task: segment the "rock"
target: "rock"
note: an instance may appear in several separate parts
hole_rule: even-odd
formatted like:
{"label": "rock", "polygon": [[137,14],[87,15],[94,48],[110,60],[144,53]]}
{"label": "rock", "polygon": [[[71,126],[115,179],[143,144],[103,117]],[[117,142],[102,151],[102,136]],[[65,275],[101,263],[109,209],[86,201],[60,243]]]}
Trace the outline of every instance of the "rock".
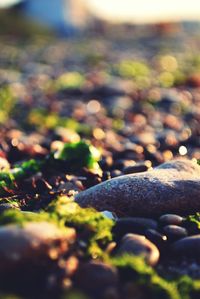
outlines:
{"label": "rock", "polygon": [[0,214],[7,210],[14,209],[19,209],[19,206],[17,204],[3,203],[1,204],[0,205]]}
{"label": "rock", "polygon": [[144,163],[137,163],[136,165],[124,167],[123,172],[125,173],[123,174],[128,174],[135,173],[144,172],[148,170],[148,165]]}
{"label": "rock", "polygon": [[191,236],[190,236],[177,241],[174,243],[173,243],[171,247],[172,251],[173,252],[179,256],[181,255],[193,258],[198,258],[199,260],[200,244],[200,234],[197,235]]}
{"label": "rock", "polygon": [[116,240],[118,240],[122,238],[125,234],[130,233],[140,234],[144,234],[147,229],[156,229],[157,227],[157,223],[155,220],[147,218],[131,217],[127,217],[125,218],[124,218],[117,219],[112,231]]}
{"label": "rock", "polygon": [[158,250],[162,250],[166,248],[167,243],[167,239],[166,235],[162,234],[157,231],[153,229],[147,229],[145,232],[145,237],[153,243],[160,249]]}
{"label": "rock", "polygon": [[86,190],[76,195],[75,200],[80,206],[85,207],[91,206],[101,211],[106,210],[113,212],[119,215],[128,216],[159,216],[166,213],[184,214],[193,213],[200,210],[200,166],[195,162],[187,160],[169,161],[152,170],[142,173],[126,175],[111,179]]}
{"label": "rock", "polygon": [[109,265],[99,261],[91,261],[89,262],[80,264],[79,268],[74,278],[75,286],[84,291],[96,297],[94,298],[100,298],[97,296],[102,296],[102,295],[106,290],[108,288],[112,287],[116,287],[118,282],[118,274],[117,269]]}
{"label": "rock", "polygon": [[166,214],[162,215],[159,219],[159,224],[164,225],[181,225],[183,222],[184,218],[179,215],[173,214]]}
{"label": "rock", "polygon": [[52,223],[44,222],[29,222],[31,223],[26,223],[24,227],[22,227],[15,225],[9,225],[0,227],[0,253],[1,259],[0,270],[0,274],[6,272],[10,271],[21,264],[28,263],[40,263],[42,259],[56,260],[59,256],[68,251],[69,247],[69,244],[73,243],[75,239],[75,231],[72,227],[63,231],[56,226]]}
{"label": "rock", "polygon": [[148,264],[154,266],[158,261],[160,256],[159,251],[156,246],[142,235],[132,234],[126,234],[123,238],[121,242],[121,244],[117,252],[118,254],[122,254],[127,253],[131,254],[144,256],[145,259]]}
{"label": "rock", "polygon": [[182,227],[175,225],[168,225],[164,227],[163,226],[163,231],[169,241],[176,241],[182,238],[185,238],[188,234],[186,229]]}

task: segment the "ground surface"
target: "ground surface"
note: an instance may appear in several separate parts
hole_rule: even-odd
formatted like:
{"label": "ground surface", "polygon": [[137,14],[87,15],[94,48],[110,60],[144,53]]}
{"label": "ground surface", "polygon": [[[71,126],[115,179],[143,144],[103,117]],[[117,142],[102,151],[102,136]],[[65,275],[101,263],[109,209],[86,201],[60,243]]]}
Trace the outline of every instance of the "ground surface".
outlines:
{"label": "ground surface", "polygon": [[[6,36],[0,38],[0,121],[1,125],[0,138],[0,164],[1,170],[0,190],[1,194],[0,239],[5,224],[14,223],[16,229],[21,224],[23,233],[28,222],[52,222],[62,230],[68,227],[75,229],[65,251],[63,241],[66,236],[56,238],[52,236],[39,242],[40,246],[33,250],[31,245],[27,247],[18,238],[16,242],[22,244],[17,253],[23,252],[24,258],[11,259],[11,255],[7,257],[7,266],[0,266],[0,275],[3,282],[0,286],[2,293],[13,293],[26,298],[45,298],[51,295],[55,298],[123,298],[146,298],[147,294],[153,298],[198,298],[200,279],[199,262],[197,257],[184,258],[168,255],[168,250],[173,240],[168,237],[165,245],[160,247],[161,259],[155,268],[146,265],[142,258],[133,256],[117,257],[116,250],[120,243],[119,232],[111,233],[111,227],[116,225],[115,221],[103,217],[100,213],[80,209],[73,201],[73,195],[108,179],[124,174],[142,172],[167,161],[178,158],[200,159],[200,57],[198,52],[200,40],[200,36],[192,30],[186,31],[177,25],[155,26],[149,33],[145,27],[118,29],[118,34],[110,28],[106,35],[68,40],[62,39],[34,37],[27,40]],[[192,221],[187,218],[182,219],[181,225],[189,235],[199,234],[199,220],[198,215]],[[124,231],[143,234],[148,227],[138,227],[131,229],[127,227]],[[156,218],[159,232],[165,240],[162,221]],[[2,256],[12,244],[2,249]],[[189,274],[193,280],[182,274]],[[103,28],[98,28],[102,35]],[[60,244],[52,247],[55,242]]]}

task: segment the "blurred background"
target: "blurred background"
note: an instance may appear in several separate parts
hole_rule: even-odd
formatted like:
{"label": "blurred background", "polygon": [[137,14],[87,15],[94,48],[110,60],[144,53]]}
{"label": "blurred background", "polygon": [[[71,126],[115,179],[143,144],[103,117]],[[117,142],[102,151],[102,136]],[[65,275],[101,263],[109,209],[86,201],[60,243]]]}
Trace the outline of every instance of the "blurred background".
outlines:
{"label": "blurred background", "polygon": [[[152,160],[149,165],[155,165],[178,156],[188,156],[196,159],[200,159],[200,51],[200,2],[196,0],[185,1],[177,0],[162,1],[158,0],[31,0],[22,1],[0,0],[0,124],[5,128],[22,130],[23,134],[18,132],[10,137],[12,146],[20,152],[19,142],[15,143],[15,134],[22,134],[24,143],[25,135],[35,131],[47,136],[53,131],[52,138],[66,140],[65,131],[67,129],[78,138],[89,138],[93,143],[105,148],[105,155],[111,152],[122,151],[130,147],[134,153],[131,157],[136,161]],[[37,142],[30,139],[26,142]],[[58,126],[65,130],[57,130]],[[8,150],[1,145],[4,151]]]}
{"label": "blurred background", "polygon": [[200,4],[198,0],[185,1],[185,2],[178,0],[170,0],[163,2],[156,0],[146,1],[148,0],[121,0],[117,1],[113,0],[106,1],[106,0],[56,0],[51,2],[47,0],[40,1],[38,0],[1,0],[0,3],[1,14],[9,14],[14,11],[20,13],[22,18],[28,18],[32,21],[44,26],[48,27],[58,32],[69,34],[71,30],[81,30],[86,29],[90,30],[95,21],[105,21],[113,23],[144,24],[163,22],[200,21]]}

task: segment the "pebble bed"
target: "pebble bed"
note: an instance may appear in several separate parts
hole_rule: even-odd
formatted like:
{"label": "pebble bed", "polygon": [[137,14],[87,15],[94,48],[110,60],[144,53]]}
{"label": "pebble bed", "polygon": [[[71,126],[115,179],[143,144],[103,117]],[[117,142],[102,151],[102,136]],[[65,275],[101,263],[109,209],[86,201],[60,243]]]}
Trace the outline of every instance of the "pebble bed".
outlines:
{"label": "pebble bed", "polygon": [[[102,36],[68,40],[49,37],[32,37],[28,40],[0,36],[0,171],[16,168],[20,163],[33,159],[37,161],[48,160],[51,155],[61,149],[64,144],[86,140],[101,152],[97,168],[85,167],[76,167],[77,159],[67,164],[60,162],[53,166],[47,163],[45,167],[20,179],[12,188],[4,186],[0,201],[0,237],[0,245],[7,237],[11,240],[0,247],[0,252],[4,259],[0,268],[0,288],[3,298],[9,293],[26,298],[126,298],[159,298],[163,293],[148,295],[148,284],[140,289],[141,281],[131,284],[129,272],[119,270],[119,265],[112,265],[100,256],[89,256],[85,254],[86,242],[91,228],[84,230],[68,221],[69,231],[61,236],[53,228],[47,237],[42,237],[37,225],[27,228],[7,227],[10,211],[24,214],[31,223],[32,215],[48,210],[55,198],[64,196],[72,200],[75,195],[104,181],[124,175],[145,172],[169,160],[186,158],[197,162],[200,157],[200,62],[198,50],[200,39],[198,33],[192,36],[190,31],[178,29],[175,25],[168,28],[152,28],[145,37],[145,29],[139,27],[126,32],[124,28],[119,27],[119,37],[110,29]],[[105,219],[113,219],[112,240],[104,244],[99,245],[104,252],[113,258],[127,253],[143,257],[147,267],[151,267],[161,276],[172,281],[186,275],[196,280],[195,290],[197,294],[190,293],[191,298],[198,298],[200,291],[197,287],[200,277],[200,262],[199,258],[200,242],[199,215],[194,216],[158,213],[156,217],[128,216],[121,214],[115,214],[104,211]],[[170,299],[187,298],[181,288],[173,292],[169,289],[164,298]],[[40,222],[48,234],[48,221],[45,217]],[[27,231],[34,236],[32,241],[27,236]],[[16,238],[15,247],[12,233]]]}

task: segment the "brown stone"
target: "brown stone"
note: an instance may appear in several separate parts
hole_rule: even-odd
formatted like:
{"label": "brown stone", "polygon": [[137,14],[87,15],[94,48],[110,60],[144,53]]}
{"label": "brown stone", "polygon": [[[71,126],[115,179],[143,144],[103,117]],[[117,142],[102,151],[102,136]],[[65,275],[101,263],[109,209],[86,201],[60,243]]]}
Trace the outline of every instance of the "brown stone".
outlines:
{"label": "brown stone", "polygon": [[136,234],[126,234],[123,238],[121,242],[121,244],[118,250],[118,254],[122,254],[127,253],[136,255],[140,255],[144,257],[146,261],[149,265],[154,266],[158,262],[160,254],[158,249],[152,242],[145,238],[145,236]]}

